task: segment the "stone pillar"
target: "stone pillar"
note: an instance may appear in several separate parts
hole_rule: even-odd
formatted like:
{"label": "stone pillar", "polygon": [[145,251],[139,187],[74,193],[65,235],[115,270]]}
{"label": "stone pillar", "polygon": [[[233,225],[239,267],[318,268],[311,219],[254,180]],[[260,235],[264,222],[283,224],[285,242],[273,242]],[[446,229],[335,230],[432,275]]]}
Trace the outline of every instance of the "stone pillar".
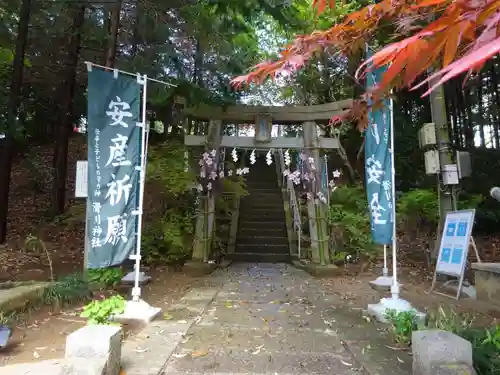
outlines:
{"label": "stone pillar", "polygon": [[[192,260],[195,261],[207,262],[209,260],[213,235],[215,228],[215,200],[213,196],[200,198],[198,210],[199,213],[196,220],[195,237],[193,247],[193,251]],[[210,151],[215,149],[217,153],[215,160],[219,161],[219,150],[222,138],[222,121],[218,120],[211,120],[209,124],[207,139],[207,150]]]}
{"label": "stone pillar", "polygon": [[[311,241],[312,261],[317,264],[326,265],[331,264],[328,248],[328,235],[326,221],[326,215],[327,213],[326,206],[315,197],[308,201],[307,205],[309,220],[310,235]],[[321,171],[321,162],[319,150],[319,140],[317,126],[315,122],[303,122],[303,129],[304,146],[306,154],[314,158],[317,171]],[[317,184],[321,184],[321,181],[317,181]]]}

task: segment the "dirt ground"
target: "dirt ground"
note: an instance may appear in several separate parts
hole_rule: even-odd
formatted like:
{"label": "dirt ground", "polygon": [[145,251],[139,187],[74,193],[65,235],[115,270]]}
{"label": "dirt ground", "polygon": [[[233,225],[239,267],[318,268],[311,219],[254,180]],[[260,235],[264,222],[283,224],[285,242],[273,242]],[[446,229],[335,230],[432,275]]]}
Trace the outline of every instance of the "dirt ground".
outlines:
{"label": "dirt ground", "polygon": [[[423,312],[435,312],[442,306],[446,313],[452,310],[458,313],[463,313],[473,317],[473,324],[480,327],[484,327],[494,325],[500,322],[500,308],[480,301],[463,296],[458,300],[433,293],[429,293],[433,274],[414,267],[402,267],[398,269],[399,273],[398,279],[402,286],[401,297],[411,303],[413,307]],[[368,304],[379,302],[381,298],[390,297],[390,292],[381,292],[373,290],[368,283],[381,275],[380,269],[374,269],[369,272],[359,274],[353,270],[348,269],[343,276],[319,280],[329,291],[340,295],[350,305],[354,308],[365,309]],[[449,292],[442,289],[437,290],[443,292]]]}
{"label": "dirt ground", "polygon": [[[0,354],[0,366],[11,364],[59,358],[64,357],[64,352],[66,336],[86,324],[85,320],[78,317],[83,304],[63,310],[60,314],[52,314],[47,308],[33,313],[23,322],[16,326],[9,347]],[[166,308],[175,301],[182,297],[196,279],[181,272],[175,272],[165,268],[158,268],[147,273],[152,277],[152,282],[143,287],[143,296],[145,300],[155,307]],[[133,335],[138,329],[131,329],[128,334]]]}
{"label": "dirt ground", "polygon": [[[68,213],[55,221],[47,219],[47,213],[51,207],[50,192],[52,181],[43,178],[52,174],[43,168],[51,165],[52,147],[33,147],[31,151],[38,157],[38,166],[30,167],[22,160],[18,160],[14,166],[9,209],[9,232],[7,245],[0,245],[0,281],[13,280],[29,280],[48,281],[49,271],[45,254],[25,251],[23,243],[28,234],[40,236],[46,243],[51,256],[56,278],[82,270],[84,224],[84,201],[72,199],[76,161],[86,159],[85,136],[71,138],[68,168]],[[53,315],[47,308],[35,312],[16,328],[9,349],[0,353],[0,365],[56,358],[63,356],[66,336],[86,323],[78,317],[81,306],[75,306]],[[420,310],[432,311],[442,305],[460,312],[467,312],[475,315],[477,325],[492,325],[500,318],[500,310],[474,300],[466,299],[456,300],[425,292],[429,289],[431,275],[425,271],[425,257],[406,256],[410,254],[422,254],[426,245],[425,241],[417,242],[402,237],[401,242],[401,281],[404,286],[402,296]],[[321,280],[325,288],[334,293],[338,293],[352,307],[362,309],[369,303],[376,303],[383,297],[390,294],[373,291],[367,283],[380,275],[380,270],[359,274],[349,265],[343,276]],[[166,268],[157,268],[148,273],[153,277],[153,282],[144,288],[144,299],[155,306],[165,308],[183,295],[195,279],[180,272],[170,271]],[[476,238],[483,261],[500,261],[500,242],[498,238]],[[33,170],[41,172],[42,192],[34,196],[31,186]],[[155,204],[154,194],[146,194],[146,207],[151,211]]]}

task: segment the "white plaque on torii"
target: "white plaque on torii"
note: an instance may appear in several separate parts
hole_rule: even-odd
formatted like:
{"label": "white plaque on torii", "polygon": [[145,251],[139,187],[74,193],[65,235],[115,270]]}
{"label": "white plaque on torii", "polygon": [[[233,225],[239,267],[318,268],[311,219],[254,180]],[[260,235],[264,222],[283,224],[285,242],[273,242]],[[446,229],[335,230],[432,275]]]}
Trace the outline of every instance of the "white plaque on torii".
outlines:
{"label": "white plaque on torii", "polygon": [[255,143],[267,143],[271,142],[272,126],[272,119],[270,115],[263,114],[263,115],[256,116],[255,121]]}

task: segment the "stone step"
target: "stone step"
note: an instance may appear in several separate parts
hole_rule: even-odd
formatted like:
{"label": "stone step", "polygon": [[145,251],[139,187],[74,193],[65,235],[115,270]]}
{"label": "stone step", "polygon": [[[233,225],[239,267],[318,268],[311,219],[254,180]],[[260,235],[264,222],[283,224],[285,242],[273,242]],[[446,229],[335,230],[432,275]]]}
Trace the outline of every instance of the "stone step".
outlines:
{"label": "stone step", "polygon": [[246,221],[276,221],[284,223],[285,221],[285,215],[283,211],[263,211],[245,210],[240,212],[240,218]]}
{"label": "stone step", "polygon": [[285,223],[277,221],[261,221],[263,220],[258,221],[246,220],[245,217],[240,216],[239,227],[238,225],[238,230],[247,229],[252,229],[259,230],[263,229],[270,230],[281,230],[286,229]]}
{"label": "stone step", "polygon": [[281,190],[277,187],[261,187],[251,189],[253,188],[248,189],[248,192],[253,195],[259,195],[257,196],[270,194],[273,195],[282,195],[281,192]]}
{"label": "stone step", "polygon": [[292,257],[288,254],[280,254],[244,253],[232,253],[226,255],[226,258],[235,262],[249,262],[270,263],[291,263]]}
{"label": "stone step", "polygon": [[246,183],[247,187],[252,188],[258,189],[259,188],[278,188],[278,184],[277,180],[262,180],[258,181],[246,181]]}
{"label": "stone step", "polygon": [[247,244],[254,245],[265,245],[263,246],[272,245],[281,245],[288,246],[288,238],[285,236],[267,236],[263,235],[255,236],[241,236],[239,233],[236,239],[236,244],[243,246]]}
{"label": "stone step", "polygon": [[277,211],[284,212],[284,206],[282,200],[269,201],[264,203],[257,201],[245,200],[240,203],[240,211]]}
{"label": "stone step", "polygon": [[288,243],[288,241],[286,245],[262,244],[240,244],[236,243],[235,250],[236,253],[256,253],[268,254],[266,253],[273,254],[290,254]]}
{"label": "stone step", "polygon": [[247,202],[260,202],[268,204],[270,202],[282,201],[283,200],[281,192],[278,191],[274,192],[269,192],[263,193],[259,191],[260,192],[254,192],[250,191],[248,196],[244,197],[242,201]]}
{"label": "stone step", "polygon": [[262,201],[263,200],[253,199],[249,196],[243,198],[240,203],[240,208],[246,207],[251,208],[266,210],[267,209],[271,209],[275,208],[279,206],[283,211],[283,199],[281,195],[279,197],[277,194],[275,199],[270,199]]}
{"label": "stone step", "polygon": [[287,231],[284,226],[281,228],[257,228],[247,227],[238,229],[237,237],[246,238],[244,237],[263,236],[269,236],[282,237],[287,238]]}

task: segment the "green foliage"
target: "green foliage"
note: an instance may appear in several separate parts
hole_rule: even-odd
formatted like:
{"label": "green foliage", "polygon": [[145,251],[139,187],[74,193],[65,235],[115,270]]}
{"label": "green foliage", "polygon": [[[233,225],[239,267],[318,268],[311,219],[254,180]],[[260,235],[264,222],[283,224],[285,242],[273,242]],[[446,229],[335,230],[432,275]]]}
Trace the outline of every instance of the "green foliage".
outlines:
{"label": "green foliage", "polygon": [[331,238],[333,240],[335,253],[332,258],[336,259],[349,254],[356,257],[363,256],[370,258],[376,256],[377,250],[371,239],[370,226],[370,222],[366,202],[366,196],[364,190],[361,186],[340,186],[330,196],[330,208],[328,212],[327,221],[330,226]]}
{"label": "green foliage", "polygon": [[10,325],[14,322],[16,318],[16,314],[14,313],[5,313],[2,311],[0,311],[0,324],[3,325]]}
{"label": "green foliage", "polygon": [[155,184],[162,192],[165,201],[171,203],[171,207],[158,207],[153,217],[145,227],[142,239],[145,261],[149,263],[163,262],[169,264],[183,264],[190,256],[196,206],[194,202],[195,195],[193,191],[196,180],[196,176],[192,169],[185,170],[186,165],[185,154],[187,149],[183,144],[176,142],[162,144],[152,148],[148,170],[148,182]]}
{"label": "green foliage", "polygon": [[162,218],[151,224],[146,230],[143,236],[143,245],[145,262],[149,263],[164,262],[168,264],[182,264],[189,258],[191,249],[191,240],[194,229],[193,214],[179,208],[166,210]]}
{"label": "green foliage", "polygon": [[111,324],[110,319],[113,316],[118,315],[124,312],[125,306],[125,301],[122,296],[117,295],[101,300],[94,300],[89,304],[84,307],[83,311],[80,316],[88,319],[88,324]]}
{"label": "green foliage", "polygon": [[495,325],[497,326],[487,329],[483,329],[471,328],[461,331],[459,335],[463,338],[471,342],[472,346],[474,367],[478,375],[500,375],[500,349],[498,345],[498,337],[500,334],[500,325]]}
{"label": "green foliage", "polygon": [[435,227],[437,224],[439,216],[437,196],[434,191],[427,189],[413,189],[401,196],[397,201],[397,206],[398,216],[406,227],[413,227],[422,225],[426,223]]}
{"label": "green foliage", "polygon": [[54,305],[59,307],[88,299],[91,295],[91,293],[89,285],[82,275],[78,274],[73,274],[63,278],[60,280],[51,284],[44,292],[43,300],[45,304]]}
{"label": "green foliage", "polygon": [[216,196],[216,208],[219,215],[226,216],[230,215],[232,209],[232,205],[235,199],[240,199],[240,198],[248,195],[248,191],[246,187],[245,179],[241,176],[237,176],[233,178],[228,177],[221,179],[222,185],[222,194]]}
{"label": "green foliage", "polygon": [[[431,189],[413,189],[408,192],[403,194],[397,201],[398,216],[403,226],[408,229],[425,230],[435,230],[439,219],[439,210],[437,193]],[[469,195],[462,197],[458,204],[458,209],[466,209],[475,208],[485,199],[480,195]]]}
{"label": "green foliage", "polygon": [[471,342],[473,351],[473,360],[475,369],[478,375],[500,375],[500,325],[485,329],[472,327],[472,318],[466,314],[459,314],[452,310],[446,311],[441,307],[434,313],[430,313],[429,319],[424,327],[419,327],[416,321],[414,312],[398,312],[389,310],[386,315],[386,319],[391,323],[393,337],[396,342],[402,344],[410,344],[412,332],[418,329],[438,329],[454,333]]}
{"label": "green foliage", "polygon": [[117,267],[112,268],[92,269],[88,270],[88,280],[90,283],[103,288],[114,287],[119,284],[124,275],[123,270]]}
{"label": "green foliage", "polygon": [[399,344],[403,344],[407,345],[411,343],[412,332],[418,328],[416,321],[416,313],[413,311],[399,312],[399,313],[395,310],[387,310],[385,317],[391,324],[391,329],[395,342]]}
{"label": "green foliage", "polygon": [[48,262],[50,275],[50,279],[52,282],[55,281],[52,259],[49,251],[44,241],[40,238],[29,233],[25,240],[24,246],[27,252],[28,251],[37,253],[41,253],[46,256]]}
{"label": "green foliage", "polygon": [[468,329],[472,326],[473,318],[466,314],[459,314],[451,309],[447,311],[442,307],[440,306],[436,313],[429,313],[429,317],[427,327],[434,329],[438,329],[451,332],[458,334],[464,330]]}
{"label": "green foliage", "polygon": [[188,149],[183,145],[177,142],[173,142],[168,144],[163,144],[152,147],[148,152],[148,169],[147,174],[148,180],[152,180],[160,182],[166,192],[175,196],[183,194],[192,189],[195,183],[196,176],[192,170],[185,171],[185,153]]}

